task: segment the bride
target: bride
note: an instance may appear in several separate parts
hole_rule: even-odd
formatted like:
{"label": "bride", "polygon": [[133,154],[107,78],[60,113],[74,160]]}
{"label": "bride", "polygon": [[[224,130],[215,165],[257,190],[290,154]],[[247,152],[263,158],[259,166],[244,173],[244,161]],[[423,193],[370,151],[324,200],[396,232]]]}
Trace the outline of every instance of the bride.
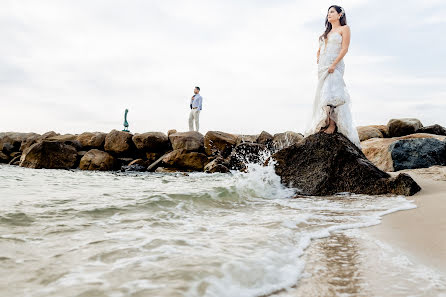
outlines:
{"label": "bride", "polygon": [[347,53],[350,41],[350,29],[347,23],[344,9],[336,4],[329,7],[325,22],[326,30],[319,38],[319,49],[317,53],[318,73],[318,84],[314,101],[312,118],[307,127],[305,134],[307,136],[322,131],[329,134],[339,132],[346,136],[352,143],[361,148],[357,131],[353,123],[350,108],[350,97],[343,78],[344,71],[345,67],[343,58]]}

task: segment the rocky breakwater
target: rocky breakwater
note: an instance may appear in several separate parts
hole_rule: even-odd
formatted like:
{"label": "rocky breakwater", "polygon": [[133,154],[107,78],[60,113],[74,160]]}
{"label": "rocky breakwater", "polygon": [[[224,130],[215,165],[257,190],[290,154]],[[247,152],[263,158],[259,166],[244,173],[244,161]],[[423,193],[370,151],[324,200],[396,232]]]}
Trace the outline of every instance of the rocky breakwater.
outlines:
{"label": "rocky breakwater", "polygon": [[44,134],[7,132],[0,134],[0,162],[32,168],[65,169],[95,170],[106,171],[116,170],[129,171],[152,171],[163,172],[182,171],[227,172],[232,169],[245,170],[246,162],[255,162],[263,165],[264,157],[280,149],[298,142],[303,139],[303,135],[293,132],[286,132],[272,135],[264,131],[258,135],[238,135],[217,131],[210,131],[203,135],[198,132],[179,132],[170,129],[167,135],[161,132],[149,132],[138,134],[133,134],[126,132],[113,130],[108,133],[98,132],[85,132],[81,134],[69,134],[61,135],[53,131]]}
{"label": "rocky breakwater", "polygon": [[413,195],[421,189],[417,183],[408,175],[403,173],[393,177],[378,168],[370,162],[360,149],[353,144],[343,135],[338,133],[328,134],[322,132],[308,136],[303,140],[274,154],[272,158],[275,162],[275,170],[285,185],[295,188],[303,195],[331,195],[342,192],[348,192],[362,194],[380,195],[385,194]]}
{"label": "rocky breakwater", "polygon": [[440,125],[423,126],[420,120],[413,118],[403,118],[401,119],[392,119],[385,125],[362,126],[357,128],[361,143],[362,150],[366,157],[380,169],[387,172],[396,171],[407,169],[425,168],[436,165],[442,166],[446,165],[446,129]]}

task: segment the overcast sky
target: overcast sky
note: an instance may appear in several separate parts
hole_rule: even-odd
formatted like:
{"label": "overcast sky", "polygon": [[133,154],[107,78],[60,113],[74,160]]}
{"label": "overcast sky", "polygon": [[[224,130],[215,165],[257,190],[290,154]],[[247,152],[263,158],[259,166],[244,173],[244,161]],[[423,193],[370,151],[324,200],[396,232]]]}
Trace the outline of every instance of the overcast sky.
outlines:
{"label": "overcast sky", "polygon": [[344,78],[351,95],[353,119],[357,125],[386,124],[390,118],[417,117],[426,125],[438,123],[446,127],[446,39],[444,29],[446,25],[446,4],[445,0],[391,1],[375,0],[331,1],[247,0],[121,0],[2,0],[0,10],[0,92],[1,104],[0,131],[80,133],[84,131],[108,131],[122,128],[124,109],[129,108],[128,120],[132,132],[188,130],[189,103],[195,85],[200,86],[203,99],[203,110],[200,117],[201,131],[218,130],[235,133],[254,134],[264,130],[274,133],[290,130],[303,132],[310,115],[317,81],[316,55],[319,35],[323,33],[325,16],[329,5],[336,4],[343,6],[352,32],[349,51],[344,59],[346,66]]}

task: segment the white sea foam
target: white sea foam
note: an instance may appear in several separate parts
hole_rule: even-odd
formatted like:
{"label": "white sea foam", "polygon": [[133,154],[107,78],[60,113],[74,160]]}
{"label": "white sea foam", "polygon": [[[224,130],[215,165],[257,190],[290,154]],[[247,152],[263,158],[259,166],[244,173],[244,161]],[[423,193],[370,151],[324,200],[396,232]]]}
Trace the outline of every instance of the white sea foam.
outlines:
{"label": "white sea foam", "polygon": [[[0,195],[8,198],[0,201],[0,218],[5,218],[0,225],[0,249],[8,259],[25,259],[22,263],[0,268],[0,273],[10,276],[8,282],[0,280],[0,295],[23,295],[23,269],[37,281],[27,283],[29,296],[75,296],[87,291],[95,285],[100,294],[111,296],[125,296],[131,294],[166,296],[259,296],[296,285],[304,275],[304,257],[307,249],[314,240],[342,230],[349,230],[378,224],[382,216],[395,211],[413,208],[414,204],[403,197],[379,197],[344,193],[335,197],[314,197],[291,199],[296,192],[283,186],[273,167],[248,164],[248,173],[171,175],[145,173],[133,174],[46,170],[36,171],[13,167],[1,167],[0,175]],[[23,242],[14,242],[14,249],[9,238],[26,238]],[[16,216],[26,226],[14,226]],[[27,240],[41,236],[40,240]],[[41,184],[48,185],[42,190]]]}

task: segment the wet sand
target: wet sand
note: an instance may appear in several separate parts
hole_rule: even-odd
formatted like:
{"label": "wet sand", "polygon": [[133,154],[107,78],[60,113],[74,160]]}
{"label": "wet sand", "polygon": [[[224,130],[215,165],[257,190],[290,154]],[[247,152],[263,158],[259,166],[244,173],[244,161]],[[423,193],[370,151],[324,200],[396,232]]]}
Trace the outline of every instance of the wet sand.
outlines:
{"label": "wet sand", "polygon": [[[418,193],[408,199],[413,199],[418,208],[399,212],[384,217],[381,224],[364,230],[374,236],[404,251],[415,261],[419,261],[446,274],[446,166],[432,166],[434,167],[400,171],[408,174],[421,186],[422,190]],[[398,173],[390,173],[394,175]]]}
{"label": "wet sand", "polygon": [[427,169],[406,170],[389,174],[394,175],[404,172],[409,174],[422,187],[422,191],[406,199],[413,200],[417,207],[411,210],[400,211],[384,216],[380,224],[366,228],[345,230],[333,233],[330,237],[315,240],[306,252],[305,259],[306,265],[303,276],[294,287],[277,292],[268,296],[283,297],[310,296],[393,296],[446,296],[446,167],[435,166]]}

